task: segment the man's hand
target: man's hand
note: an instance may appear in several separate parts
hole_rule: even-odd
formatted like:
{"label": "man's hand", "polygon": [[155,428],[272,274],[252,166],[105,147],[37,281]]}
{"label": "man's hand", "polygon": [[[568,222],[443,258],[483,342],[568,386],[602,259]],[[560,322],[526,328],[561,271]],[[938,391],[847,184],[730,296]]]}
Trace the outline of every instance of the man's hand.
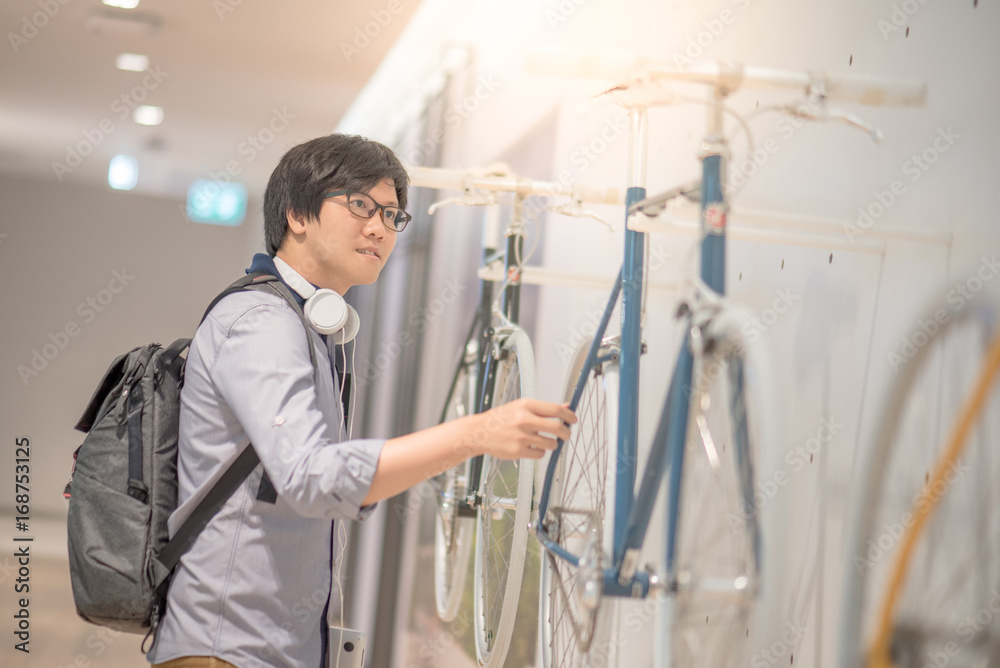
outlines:
{"label": "man's hand", "polygon": [[471,429],[468,438],[474,451],[501,459],[542,458],[546,451],[553,450],[558,446],[557,439],[567,440],[571,434],[569,425],[577,422],[577,417],[567,406],[533,399],[520,399],[469,417]]}
{"label": "man's hand", "polygon": [[500,459],[542,458],[545,452],[557,448],[557,439],[567,439],[571,433],[568,424],[577,423],[577,418],[568,406],[531,399],[520,399],[479,414],[470,415],[387,441],[383,447],[371,487],[362,505],[367,505],[392,496],[463,462],[471,456],[487,454]]}

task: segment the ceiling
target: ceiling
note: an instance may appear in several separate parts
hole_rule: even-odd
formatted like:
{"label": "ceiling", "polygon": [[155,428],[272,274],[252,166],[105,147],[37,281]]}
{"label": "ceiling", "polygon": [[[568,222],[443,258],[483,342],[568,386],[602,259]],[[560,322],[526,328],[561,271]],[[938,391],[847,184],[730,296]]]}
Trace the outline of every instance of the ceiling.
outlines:
{"label": "ceiling", "polygon": [[[135,191],[181,198],[193,179],[238,180],[259,196],[276,161],[291,145],[330,132],[373,73],[414,12],[421,0],[283,0],[142,0],[136,9],[115,9],[95,0],[4,0],[0,5],[0,23],[5,44],[0,46],[0,173],[21,174],[61,182],[107,187],[108,164],[116,153],[136,155],[140,173]],[[129,109],[140,103],[163,107],[165,120],[158,127],[135,124]],[[143,73],[116,69],[116,56],[124,52],[148,55],[150,68]]]}

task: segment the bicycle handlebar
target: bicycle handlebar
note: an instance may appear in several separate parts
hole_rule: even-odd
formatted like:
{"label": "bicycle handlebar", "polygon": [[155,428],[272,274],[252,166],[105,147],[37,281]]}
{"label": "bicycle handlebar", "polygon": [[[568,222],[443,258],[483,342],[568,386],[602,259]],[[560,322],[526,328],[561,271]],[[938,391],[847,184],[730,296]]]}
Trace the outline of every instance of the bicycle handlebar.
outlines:
{"label": "bicycle handlebar", "polygon": [[567,197],[579,202],[618,204],[623,202],[618,189],[593,187],[576,184],[565,184],[541,181],[519,177],[510,173],[502,174],[480,174],[470,171],[411,166],[407,166],[411,186],[460,191],[475,190],[518,193],[524,195]]}
{"label": "bicycle handlebar", "polygon": [[730,93],[742,88],[765,91],[797,90],[806,93],[820,93],[828,99],[867,105],[898,106],[922,106],[926,99],[926,82],[910,79],[888,79],[864,75],[831,74],[820,72],[796,72],[716,62],[696,63],[682,68],[672,63],[655,62],[624,53],[598,53],[557,49],[537,49],[528,54],[527,69],[539,75],[567,76],[632,82],[667,80],[709,85]]}

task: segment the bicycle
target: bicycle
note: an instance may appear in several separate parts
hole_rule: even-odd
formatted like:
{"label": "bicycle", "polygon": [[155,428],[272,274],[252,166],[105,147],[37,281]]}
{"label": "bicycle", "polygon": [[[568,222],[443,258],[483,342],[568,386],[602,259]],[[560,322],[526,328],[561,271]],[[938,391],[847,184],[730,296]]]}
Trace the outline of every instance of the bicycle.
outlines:
{"label": "bicycle", "polygon": [[[461,191],[463,196],[434,203],[430,213],[449,203],[485,207],[479,306],[465,338],[440,419],[444,421],[504,404],[518,398],[535,396],[534,358],[529,336],[517,325],[525,254],[526,197],[535,196],[568,197],[571,203],[551,208],[566,215],[595,217],[583,208],[583,202],[618,202],[617,191],[521,179],[502,167],[480,173],[428,168],[410,168],[411,185]],[[460,607],[470,552],[475,541],[474,612],[477,661],[485,667],[502,666],[508,653],[518,605],[527,545],[527,527],[533,500],[534,460],[502,461],[486,456],[476,457],[435,477],[437,511],[435,521],[435,600],[439,616],[446,622],[454,619]],[[505,230],[506,241],[499,253],[500,193],[512,193],[511,219]],[[489,276],[489,271],[503,262],[501,276]]]}
{"label": "bicycle", "polygon": [[[682,70],[667,64],[621,62],[597,63],[591,58],[563,57],[549,53],[534,57],[536,70],[621,81],[606,93],[630,112],[630,145],[626,219],[636,214],[658,215],[672,198],[699,193],[701,205],[700,273],[676,311],[685,324],[683,340],[638,490],[634,489],[637,475],[638,378],[644,305],[645,241],[634,222],[626,230],[624,263],[592,342],[579,352],[566,392],[579,419],[570,442],[561,444],[550,459],[533,532],[546,551],[540,614],[547,666],[574,666],[614,660],[620,637],[610,635],[608,604],[604,600],[664,595],[659,607],[664,630],[657,660],[667,666],[745,666],[757,641],[770,635],[755,629],[754,612],[761,612],[761,624],[775,618],[776,595],[762,584],[774,578],[777,561],[763,559],[762,515],[754,505],[754,469],[763,456],[784,454],[771,411],[763,405],[772,394],[764,353],[741,335],[742,315],[724,299],[727,205],[723,184],[728,144],[722,131],[725,97],[739,89],[804,91],[808,102],[780,108],[805,119],[842,121],[880,136],[852,114],[826,108],[827,99],[918,105],[924,98],[923,84],[707,64]],[[647,199],[645,188],[646,112],[650,106],[690,100],[660,89],[657,83],[670,80],[710,86],[709,127],[703,144],[701,180]],[[640,572],[638,562],[660,486],[667,479],[666,552],[662,574],[649,567]],[[621,335],[604,338],[621,292]],[[723,383],[712,383],[707,369],[726,369]],[[743,517],[737,526],[726,527],[726,517]],[[707,518],[693,515],[699,508],[707,508]]]}
{"label": "bicycle", "polygon": [[1000,394],[995,387],[1000,365],[1000,298],[995,290],[985,290],[973,297],[954,289],[937,299],[903,340],[913,348],[891,353],[889,360],[897,374],[884,396],[860,471],[861,489],[851,509],[845,570],[845,598],[840,625],[840,666],[983,666],[1000,664],[1000,586],[998,535],[997,506],[995,437],[1000,415]]}

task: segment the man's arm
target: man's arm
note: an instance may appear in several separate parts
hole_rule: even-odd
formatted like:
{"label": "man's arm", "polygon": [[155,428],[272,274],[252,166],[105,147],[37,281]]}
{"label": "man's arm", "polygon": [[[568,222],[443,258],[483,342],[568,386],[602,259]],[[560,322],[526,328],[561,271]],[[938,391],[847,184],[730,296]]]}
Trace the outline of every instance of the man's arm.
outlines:
{"label": "man's arm", "polygon": [[371,487],[364,501],[366,506],[400,493],[474,456],[485,454],[501,459],[542,458],[546,451],[555,449],[558,439],[569,439],[570,429],[567,424],[576,423],[576,417],[567,406],[530,399],[521,399],[480,414],[471,415],[386,441],[381,451]]}
{"label": "man's arm", "polygon": [[570,429],[563,424],[577,421],[568,407],[531,399],[523,399],[388,441],[374,440],[337,441],[336,423],[320,409],[310,358],[301,323],[284,300],[262,296],[240,298],[235,295],[229,298],[239,315],[220,324],[219,341],[213,341],[214,357],[206,363],[213,383],[258,452],[260,459],[277,491],[301,516],[356,519],[361,508],[395,495],[474,456],[486,453],[501,459],[539,458],[557,445],[555,438],[568,438]]}

